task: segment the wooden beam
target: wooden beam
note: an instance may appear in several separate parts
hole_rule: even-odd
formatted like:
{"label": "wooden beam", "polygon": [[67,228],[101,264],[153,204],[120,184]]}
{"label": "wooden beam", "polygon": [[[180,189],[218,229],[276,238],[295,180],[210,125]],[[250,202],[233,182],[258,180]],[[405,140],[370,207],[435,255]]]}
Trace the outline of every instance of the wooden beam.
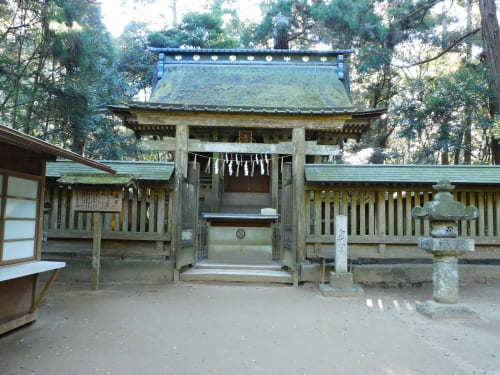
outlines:
{"label": "wooden beam", "polygon": [[[103,231],[100,239],[109,240],[155,241],[170,241],[170,233],[147,233],[118,231]],[[46,233],[49,239],[92,239],[94,234],[90,231],[84,230],[50,230]]]}
{"label": "wooden beam", "polygon": [[305,190],[305,128],[294,128],[292,132],[293,151],[293,158],[292,162],[293,168],[292,172],[294,185],[294,219],[296,240],[297,262],[300,263],[305,261],[306,251],[306,241],[305,204],[304,198]]}
{"label": "wooden beam", "polygon": [[[207,153],[246,153],[289,154],[293,154],[293,146],[292,142],[269,143],[244,143],[222,142],[207,142],[195,139],[188,139],[188,152]],[[145,151],[159,152],[176,151],[176,140],[172,137],[166,137],[161,140],[142,140],[140,143],[140,148]],[[318,145],[316,141],[305,141],[305,155],[337,155],[341,153],[338,145]]]}
{"label": "wooden beam", "polygon": [[54,280],[58,273],[59,269],[54,269],[56,270],[53,270],[49,279],[46,283],[37,299],[31,308],[30,313],[32,314],[36,312],[40,304]]}
{"label": "wooden beam", "polygon": [[222,114],[218,113],[188,112],[172,112],[166,113],[162,111],[135,109],[131,109],[131,114],[137,124],[143,125],[168,126],[173,126],[189,124],[191,126],[220,127],[269,128],[278,129],[276,128],[287,129],[300,128],[314,130],[335,130],[342,131],[346,121],[352,119],[352,114],[327,114],[319,115],[305,114],[301,115],[293,114],[272,114],[268,113],[258,114],[226,113]]}
{"label": "wooden beam", "polygon": [[279,165],[280,159],[276,158],[275,158],[271,160],[271,183],[272,203],[272,207],[277,210],[278,210],[279,202]]}
{"label": "wooden beam", "polygon": [[36,320],[36,313],[29,313],[19,318],[0,324],[0,335],[1,335],[14,329],[23,326]]}
{"label": "wooden beam", "polygon": [[[221,188],[221,182],[220,175],[221,171],[219,167],[218,174],[215,173],[215,159],[219,163],[220,155],[221,154],[217,152],[212,154],[212,166],[211,164],[212,169],[211,173],[212,183],[212,212],[218,212],[220,208]],[[188,141],[188,151],[189,149],[189,139]]]}
{"label": "wooden beam", "polygon": [[102,225],[102,212],[93,212],[93,239],[92,262],[92,275],[91,273],[92,290],[98,290],[99,286],[100,266],[101,245]]}
{"label": "wooden beam", "polygon": [[172,232],[171,255],[175,260],[180,251],[182,244],[181,235],[182,237],[182,192],[185,179],[186,181],[188,170],[188,150],[189,128],[187,124],[181,124],[176,127],[176,136],[175,161],[176,165],[175,172],[175,181],[174,200],[172,220]]}

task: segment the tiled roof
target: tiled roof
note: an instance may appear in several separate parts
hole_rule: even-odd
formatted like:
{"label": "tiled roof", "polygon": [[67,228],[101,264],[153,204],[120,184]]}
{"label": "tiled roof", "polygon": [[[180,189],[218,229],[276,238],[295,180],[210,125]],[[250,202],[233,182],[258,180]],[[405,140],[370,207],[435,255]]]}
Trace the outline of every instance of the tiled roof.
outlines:
{"label": "tiled roof", "polygon": [[469,166],[461,165],[453,166],[431,165],[350,165],[328,164],[307,164],[305,168],[306,179],[308,182],[329,183],[417,183],[427,184],[435,183],[442,179],[448,179],[451,183],[460,184],[500,184],[500,166],[493,166],[475,165]]}
{"label": "tiled roof", "polygon": [[134,175],[112,174],[104,174],[100,173],[98,174],[70,174],[64,175],[57,179],[57,182],[61,184],[76,185],[114,185],[129,186],[134,184]]}
{"label": "tiled roof", "polygon": [[[168,181],[172,175],[175,165],[173,162],[157,162],[135,161],[108,161],[104,160],[99,162],[114,169],[119,174],[133,175],[138,180]],[[64,175],[82,174],[95,175],[101,173],[105,173],[90,167],[82,165],[66,160],[60,160],[62,161],[48,162],[46,168],[46,177],[58,178]]]}
{"label": "tiled roof", "polygon": [[130,109],[143,109],[162,110],[178,112],[184,111],[199,112],[230,113],[246,113],[269,114],[294,114],[317,115],[345,114],[366,115],[371,115],[375,116],[380,115],[386,112],[386,108],[362,109],[354,107],[344,108],[315,108],[267,107],[235,106],[198,105],[189,105],[173,104],[155,103],[131,102],[126,104],[109,106],[110,109],[117,112],[126,111]]}

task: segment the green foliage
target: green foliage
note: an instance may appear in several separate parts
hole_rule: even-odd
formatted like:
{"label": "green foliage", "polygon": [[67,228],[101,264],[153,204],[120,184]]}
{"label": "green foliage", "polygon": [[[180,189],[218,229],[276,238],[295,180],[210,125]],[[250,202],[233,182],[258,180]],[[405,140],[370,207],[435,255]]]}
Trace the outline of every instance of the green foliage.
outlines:
{"label": "green foliage", "polygon": [[116,49],[101,20],[100,9],[96,3],[83,0],[47,0],[43,2],[34,1],[12,2],[1,13],[1,23],[15,26],[1,30],[5,42],[0,49],[0,71],[5,72],[0,81],[0,111],[2,120],[13,127],[63,146],[69,146],[73,151],[95,157],[122,157],[128,152],[133,141],[129,136],[119,133],[117,121],[106,115],[105,106],[121,99],[129,90],[116,66]]}
{"label": "green foliage", "polygon": [[405,162],[434,163],[489,162],[491,157],[489,138],[492,133],[500,133],[499,120],[491,117],[489,107],[495,97],[488,87],[491,80],[477,52],[482,44],[479,32],[454,43],[479,25],[472,13],[468,25],[457,17],[471,9],[468,0],[341,0],[319,1],[293,0],[267,0],[262,3],[262,20],[255,24],[242,24],[232,1],[213,0],[206,12],[187,13],[176,27],[153,31],[142,23],[130,23],[118,39],[112,40],[102,22],[98,3],[88,0],[0,1],[0,120],[13,127],[95,157],[120,158],[136,156],[135,142],[106,110],[106,106],[124,100],[146,100],[151,90],[156,66],[155,56],[147,51],[147,46],[221,48],[256,47],[272,47],[273,21],[279,13],[289,18],[289,29],[284,31],[291,48],[356,48],[350,60],[350,78],[352,95],[357,105],[368,107],[389,107],[389,116],[373,124],[372,130],[354,148],[370,148],[375,150],[372,162]]}
{"label": "green foliage", "polygon": [[[448,152],[459,157],[465,152],[464,135],[468,125],[466,111],[470,113],[470,126],[475,139],[480,140],[485,132],[490,130],[494,124],[489,115],[487,103],[491,93],[488,84],[488,75],[484,66],[468,64],[454,72],[434,78],[427,77],[409,82],[404,94],[400,96],[401,101],[395,105],[391,115],[391,121],[397,123],[399,129],[397,136],[419,144],[417,152],[405,156],[409,160],[418,163],[438,162],[439,152]],[[478,151],[485,145],[475,144],[475,159],[479,161],[485,156]]]}
{"label": "green foliage", "polygon": [[224,13],[220,8],[217,12],[205,13],[192,12],[185,15],[178,27],[162,31],[153,32],[148,35],[148,41],[150,46],[157,47],[171,47],[169,48],[184,47],[215,48],[234,48],[238,47],[238,41],[230,35],[225,29],[222,17]]}

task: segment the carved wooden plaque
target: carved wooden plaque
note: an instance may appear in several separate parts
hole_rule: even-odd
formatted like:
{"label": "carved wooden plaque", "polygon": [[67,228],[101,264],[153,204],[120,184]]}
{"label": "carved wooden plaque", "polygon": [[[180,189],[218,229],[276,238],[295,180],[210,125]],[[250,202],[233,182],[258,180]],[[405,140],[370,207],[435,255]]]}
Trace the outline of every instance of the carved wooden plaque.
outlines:
{"label": "carved wooden plaque", "polygon": [[73,194],[75,195],[74,206],[74,211],[99,212],[121,212],[122,208],[122,192],[118,190],[116,191],[107,191],[103,190],[99,191],[89,190],[75,190]]}
{"label": "carved wooden plaque", "polygon": [[252,143],[252,131],[239,131],[239,143]]}

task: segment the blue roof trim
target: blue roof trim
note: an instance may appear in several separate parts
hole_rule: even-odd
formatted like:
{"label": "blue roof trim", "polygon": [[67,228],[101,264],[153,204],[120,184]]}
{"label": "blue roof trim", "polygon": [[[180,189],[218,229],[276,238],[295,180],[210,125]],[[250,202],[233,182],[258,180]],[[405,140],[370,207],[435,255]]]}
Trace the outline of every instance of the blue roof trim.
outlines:
{"label": "blue roof trim", "polygon": [[349,54],[354,53],[354,49],[319,50],[302,50],[280,49],[220,49],[216,48],[212,49],[208,48],[168,48],[148,47],[148,50],[152,52],[171,54],[236,54],[234,55],[243,54],[258,54],[281,55],[323,55],[327,56]]}

